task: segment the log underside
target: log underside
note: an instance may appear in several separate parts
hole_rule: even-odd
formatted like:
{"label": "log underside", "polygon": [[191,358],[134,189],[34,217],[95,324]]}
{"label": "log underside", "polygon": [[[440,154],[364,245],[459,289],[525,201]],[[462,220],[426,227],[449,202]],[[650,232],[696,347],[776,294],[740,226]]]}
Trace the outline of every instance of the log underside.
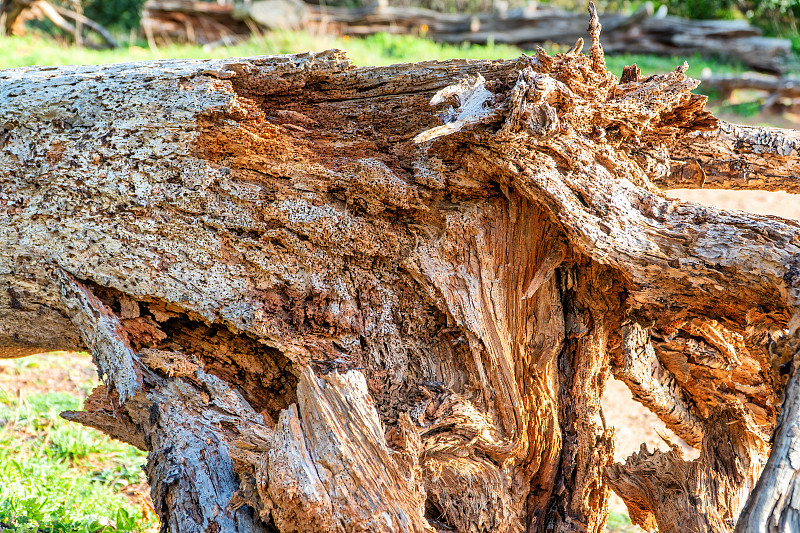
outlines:
{"label": "log underside", "polygon": [[[683,69],[645,79],[629,68],[620,80],[606,71],[593,17],[591,53],[525,56],[515,61],[454,61],[355,69],[341,52],[218,61],[168,61],[99,67],[31,68],[0,72],[0,282],[0,355],[19,356],[35,350],[90,348],[107,383],[88,398],[85,411],[64,415],[150,451],[147,468],[157,511],[171,531],[603,531],[609,484],[627,503],[634,521],[649,529],[730,531],[764,465],[786,376],[769,343],[782,338],[796,299],[800,225],[790,220],[722,211],[669,199],[656,187],[686,182],[689,156],[703,169],[703,146],[729,142],[733,156],[757,173],[777,154],[788,162],[786,174],[740,185],[794,189],[799,149],[763,132],[752,143],[730,142],[731,129],[707,113]],[[599,398],[612,371],[679,436],[703,450],[698,461],[685,462],[678,453],[640,453],[612,467],[614,437],[603,418]],[[697,507],[698,494],[713,494]]]}

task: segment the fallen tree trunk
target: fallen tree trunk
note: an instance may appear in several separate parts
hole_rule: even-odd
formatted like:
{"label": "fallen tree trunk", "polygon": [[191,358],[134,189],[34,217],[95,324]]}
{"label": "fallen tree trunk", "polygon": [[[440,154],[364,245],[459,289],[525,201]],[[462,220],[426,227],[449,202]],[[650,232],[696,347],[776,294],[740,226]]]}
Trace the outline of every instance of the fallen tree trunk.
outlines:
{"label": "fallen tree trunk", "polygon": [[[340,51],[238,60],[168,61],[95,67],[29,68],[0,72],[0,314],[0,355],[16,356],[44,349],[90,348],[105,382],[86,402],[86,410],[64,415],[149,451],[147,470],[157,511],[172,531],[603,531],[609,484],[624,498],[636,523],[670,532],[690,522],[703,531],[730,531],[766,460],[785,378],[769,347],[794,312],[800,223],[669,200],[654,184],[673,180],[676,153],[724,132],[681,68],[644,79],[633,67],[619,80],[606,70],[595,16],[590,53],[539,54],[514,61],[454,61],[355,69]],[[612,468],[614,431],[605,424],[599,400],[611,371],[668,425],[703,452],[697,462],[643,452]],[[754,165],[770,168],[773,155],[745,142],[736,149]],[[757,138],[766,146],[780,133],[763,129]],[[796,146],[782,156],[797,163]]]}
{"label": "fallen tree trunk", "polygon": [[716,75],[703,78],[701,87],[704,89],[709,88],[719,91],[722,97],[726,99],[730,97],[733,91],[741,89],[762,91],[770,94],[770,99],[785,98],[800,98],[800,78],[792,76],[779,77],[750,73],[736,75]]}
{"label": "fallen tree trunk", "polygon": [[[583,37],[589,20],[585,14],[568,12],[546,6],[513,10],[497,15],[444,14],[423,9],[385,6],[378,3],[372,6],[356,9],[309,6],[308,23],[317,25],[325,31],[334,31],[344,35],[367,35],[381,32],[411,34],[421,33],[438,42],[485,44],[489,42],[509,44],[528,49],[547,42],[571,46],[578,38]],[[788,40],[763,37],[761,31],[743,21],[713,20],[691,20],[667,16],[653,16],[652,4],[647,4],[630,16],[609,12],[604,15],[604,48],[615,53],[642,53],[679,56],[697,54],[730,57],[742,62],[755,70],[774,73],[784,72],[792,44]]]}
{"label": "fallen tree trunk", "polygon": [[151,45],[175,42],[188,42],[205,45],[237,38],[249,37],[252,29],[244,22],[233,17],[234,7],[229,4],[189,0],[149,0],[142,6],[141,28]]}
{"label": "fallen tree trunk", "polygon": [[655,182],[662,188],[694,188],[783,191],[795,193],[800,192],[800,162],[796,155],[800,147],[800,133],[796,131],[735,125],[722,122],[717,130],[709,132],[693,133],[677,143],[670,155],[669,171],[656,178]]}
{"label": "fallen tree trunk", "polygon": [[793,76],[786,76],[778,77],[761,74],[746,73],[739,75],[721,75],[704,77],[701,86],[703,90],[711,89],[719,92],[722,99],[729,100],[735,90],[757,91],[765,94],[761,110],[776,112],[783,106],[792,105],[795,100],[800,99],[800,78]]}

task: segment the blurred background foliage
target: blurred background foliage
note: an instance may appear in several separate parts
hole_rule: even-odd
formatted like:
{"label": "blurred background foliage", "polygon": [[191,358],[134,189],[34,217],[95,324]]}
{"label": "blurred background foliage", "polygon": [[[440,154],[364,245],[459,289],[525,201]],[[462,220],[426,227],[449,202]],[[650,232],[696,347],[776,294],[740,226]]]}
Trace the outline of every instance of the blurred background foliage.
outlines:
{"label": "blurred background foliage", "polygon": [[[669,14],[694,19],[746,19],[763,30],[765,34],[786,37],[797,36],[800,25],[800,0],[663,0],[654,4],[657,9],[661,3],[667,7]],[[124,33],[138,28],[141,10],[146,0],[82,0],[83,11],[86,16],[112,30]],[[538,5],[537,1],[521,0],[388,0],[389,5],[400,7],[421,7],[445,13],[495,13]],[[632,12],[646,2],[639,0],[594,0],[600,12]],[[553,0],[540,4],[573,11],[586,10],[587,0]],[[377,0],[309,0],[313,3],[331,6],[360,7],[372,4]]]}
{"label": "blurred background foliage", "polygon": [[666,4],[671,14],[684,17],[698,19],[722,19],[743,18],[748,20],[753,24],[761,28],[769,35],[791,35],[797,33],[800,19],[800,1],[796,0],[667,0]]}
{"label": "blurred background foliage", "polygon": [[83,11],[84,15],[112,31],[126,33],[132,30],[138,30],[139,26],[142,8],[146,0],[82,0]]}

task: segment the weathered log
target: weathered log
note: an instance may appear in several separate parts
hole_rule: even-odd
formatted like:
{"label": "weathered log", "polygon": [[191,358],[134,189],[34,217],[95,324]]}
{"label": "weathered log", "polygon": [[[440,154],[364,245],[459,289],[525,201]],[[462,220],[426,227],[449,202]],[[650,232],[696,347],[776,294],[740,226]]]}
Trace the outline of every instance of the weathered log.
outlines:
{"label": "weathered log", "polygon": [[625,465],[615,465],[608,469],[610,485],[626,502],[633,521],[648,530],[656,529],[669,532],[690,531],[699,533],[731,531],[747,498],[750,489],[755,485],[764,465],[767,445],[750,423],[746,412],[725,406],[707,418],[707,432],[700,458],[690,462],[684,461],[679,447],[673,443],[669,452],[656,451],[650,454],[643,445],[642,450],[627,459]]}
{"label": "weathered log", "polygon": [[787,70],[787,61],[791,53],[791,42],[787,39],[764,37],[758,29],[741,20],[736,21],[722,20],[690,20],[669,16],[661,18],[649,18],[641,26],[619,36],[607,45],[608,52],[643,53],[652,53],[661,55],[682,56],[689,54],[699,54],[705,56],[720,56],[738,60],[754,70],[779,75]]}
{"label": "weathered log", "polygon": [[670,154],[671,160],[667,171],[655,178],[655,183],[664,188],[697,188],[784,191],[795,193],[800,192],[800,162],[796,156],[800,147],[800,133],[796,131],[735,125],[722,122],[716,131],[694,134],[677,143]]}
{"label": "weathered log", "polygon": [[[346,35],[367,35],[380,32],[417,34],[422,33],[438,42],[485,44],[490,41],[530,48],[543,43],[570,45],[583,36],[589,20],[585,14],[568,12],[545,5],[512,10],[498,15],[443,14],[425,9],[394,7],[379,3],[370,6],[356,9],[309,6],[308,20],[310,24]],[[647,4],[630,16],[608,12],[604,16],[604,47],[616,53],[646,53],[677,56],[692,54],[723,56],[737,59],[757,70],[775,73],[784,72],[791,49],[790,40],[763,37],[761,31],[744,21],[708,20],[703,21],[653,15],[652,5]]]}
{"label": "weathered log", "polygon": [[[438,42],[485,44],[489,42],[511,44],[527,50],[544,43],[571,45],[584,35],[589,19],[585,14],[569,12],[543,5],[494,14],[441,13],[427,9],[389,6],[384,1],[356,9],[303,4],[300,0],[259,0],[233,5],[220,5],[190,0],[148,0],[143,9],[142,26],[146,34],[167,41],[186,41],[204,44],[216,42],[228,36],[248,35],[251,29],[246,22],[268,29],[304,28],[338,35],[359,36],[383,33],[424,35]],[[734,58],[756,70],[771,73],[784,73],[792,42],[786,39],[763,37],[761,30],[742,21],[700,21],[653,15],[653,5],[647,3],[631,15],[608,13],[604,15],[604,46],[615,53],[645,53],[675,56],[698,54]]]}
{"label": "weathered log", "polygon": [[151,44],[177,42],[189,42],[199,44],[210,44],[228,38],[250,36],[251,28],[244,22],[234,17],[233,5],[191,0],[149,0],[142,6],[141,28]]}
{"label": "weathered log", "polygon": [[[688,521],[728,533],[766,458],[783,384],[768,346],[783,333],[797,302],[793,278],[800,252],[799,223],[669,200],[655,185],[669,179],[678,154],[722,130],[681,68],[645,79],[629,68],[621,81],[606,71],[597,18],[592,17],[590,53],[523,56],[516,61],[454,61],[355,69],[341,52],[229,60],[171,61],[91,67],[26,68],[0,72],[0,278],[0,355],[41,349],[90,348],[106,384],[88,399],[85,411],[66,415],[150,451],[148,469],[157,511],[171,530],[314,531],[603,531],[607,513],[608,476],[642,525],[677,530]],[[642,457],[612,468],[613,432],[604,422],[599,400],[612,369],[674,430],[704,449],[697,463]],[[690,471],[692,484],[666,486],[664,477]],[[715,491],[700,507],[685,504],[704,491]],[[762,144],[788,133],[760,131]],[[768,169],[770,154],[747,152]],[[796,147],[783,156],[797,165]],[[662,506],[668,493],[677,505]]]}
{"label": "weathered log", "polygon": [[741,89],[762,91],[769,94],[769,100],[781,98],[800,98],[800,78],[793,76],[778,77],[761,74],[746,73],[737,75],[711,75],[702,79],[701,89],[711,88],[719,92],[722,98],[728,99],[733,91]]}

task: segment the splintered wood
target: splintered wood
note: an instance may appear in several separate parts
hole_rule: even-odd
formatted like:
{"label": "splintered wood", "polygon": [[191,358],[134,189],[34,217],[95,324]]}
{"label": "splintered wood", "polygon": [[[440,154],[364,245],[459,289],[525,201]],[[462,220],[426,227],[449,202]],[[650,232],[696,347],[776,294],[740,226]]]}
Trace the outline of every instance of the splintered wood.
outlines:
{"label": "splintered wood", "polygon": [[[90,348],[106,382],[72,418],[150,451],[147,470],[157,511],[172,531],[314,531],[601,532],[605,527],[610,487],[626,501],[635,522],[650,530],[730,532],[765,463],[795,351],[787,328],[800,294],[800,225],[792,221],[714,209],[670,199],[659,189],[690,183],[796,191],[799,160],[796,133],[729,126],[710,115],[683,67],[644,79],[633,65],[618,78],[606,70],[596,14],[592,11],[589,55],[580,41],[567,53],[550,56],[543,51],[511,61],[450,61],[356,69],[341,51],[247,59],[162,61],[93,67],[27,68],[0,72],[0,284],[0,356],[18,356],[36,350]],[[605,423],[599,399],[612,372],[677,434],[702,451],[698,460],[645,450],[613,465],[614,430]],[[778,464],[796,468],[793,424],[784,417]],[[763,482],[770,513],[748,511],[748,521],[787,520],[768,492],[778,485]],[[786,399],[797,402],[798,386],[789,385]]]}

